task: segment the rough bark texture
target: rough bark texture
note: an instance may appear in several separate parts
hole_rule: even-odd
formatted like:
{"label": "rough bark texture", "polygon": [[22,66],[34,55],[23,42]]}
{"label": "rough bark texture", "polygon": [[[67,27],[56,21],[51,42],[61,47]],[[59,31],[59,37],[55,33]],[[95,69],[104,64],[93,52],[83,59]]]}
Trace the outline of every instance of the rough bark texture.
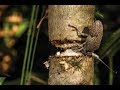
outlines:
{"label": "rough bark texture", "polygon": [[49,7],[49,15],[48,17],[49,21],[48,19],[49,31],[48,30],[49,34],[50,41],[59,40],[63,41],[67,39],[68,40],[80,40],[80,39],[77,35],[75,30],[72,30],[74,29],[68,26],[69,24],[74,26],[78,28],[80,32],[82,32],[84,28],[89,26],[92,25],[94,18],[94,6],[84,5],[52,5],[50,6]]}
{"label": "rough bark texture", "polygon": [[[63,44],[69,45],[69,44],[77,41],[79,44],[83,44],[81,42],[81,38],[79,37],[74,29],[68,26],[69,24],[78,28],[79,32],[82,32],[85,27],[91,26],[94,21],[94,18],[95,6],[91,5],[50,5],[48,8],[49,13],[48,14],[48,29],[49,39],[51,43],[57,47],[62,48],[60,47],[64,48]],[[59,52],[59,54],[57,53],[56,55],[52,56],[48,59],[50,59],[49,78],[48,83],[50,85],[92,85],[93,83],[94,69],[94,65],[93,58],[91,57],[85,56],[81,53],[73,55],[71,53],[73,52],[67,52],[70,54],[64,54]]]}
{"label": "rough bark texture", "polygon": [[[69,57],[71,56],[67,57],[54,57],[54,56],[50,58],[51,62],[50,61],[49,81],[48,83],[51,85],[92,85],[93,83],[93,69],[94,67],[92,58],[84,57],[85,58],[78,56],[80,57]],[[64,61],[66,62],[63,64],[59,63],[61,62]]]}

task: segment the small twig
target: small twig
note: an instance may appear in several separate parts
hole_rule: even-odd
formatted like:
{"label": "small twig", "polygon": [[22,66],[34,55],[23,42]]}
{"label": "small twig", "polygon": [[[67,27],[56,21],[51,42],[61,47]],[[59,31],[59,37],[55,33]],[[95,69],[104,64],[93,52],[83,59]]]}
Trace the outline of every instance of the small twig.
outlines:
{"label": "small twig", "polygon": [[37,26],[37,29],[41,27],[40,26],[44,19],[48,17],[48,10],[46,10],[45,15],[42,17]]}

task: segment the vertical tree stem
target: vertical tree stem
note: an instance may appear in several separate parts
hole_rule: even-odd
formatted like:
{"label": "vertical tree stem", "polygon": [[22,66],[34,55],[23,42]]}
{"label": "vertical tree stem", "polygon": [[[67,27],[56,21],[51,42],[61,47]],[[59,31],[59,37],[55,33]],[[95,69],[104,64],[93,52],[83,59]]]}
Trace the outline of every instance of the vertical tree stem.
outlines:
{"label": "vertical tree stem", "polygon": [[[113,83],[113,72],[111,69],[109,72],[109,85],[112,85]],[[111,56],[113,55],[109,56],[109,67],[112,69],[113,69],[113,56]]]}
{"label": "vertical tree stem", "polygon": [[[35,39],[35,43],[33,49],[33,51],[31,59],[30,70],[28,80],[30,80],[31,73],[32,71],[34,58],[36,49],[38,38],[40,30],[40,27],[36,29],[39,29],[37,30],[37,34]],[[42,19],[41,23],[42,23],[43,19],[42,18],[44,14],[44,9],[42,10],[41,19]],[[42,24],[40,24],[40,25],[41,25]]]}
{"label": "vertical tree stem", "polygon": [[[49,57],[50,63],[49,71],[49,75],[48,84],[51,85],[93,85],[94,71],[94,61],[92,57],[89,57],[84,55],[80,52],[72,51],[72,45],[75,44],[78,42],[79,42],[77,47],[76,45],[76,49],[79,49],[79,45],[82,45],[81,40],[81,38],[76,34],[76,30],[68,26],[71,25],[77,28],[80,33],[84,30],[85,27],[88,27],[92,25],[94,21],[95,7],[94,5],[49,5],[48,10],[48,29],[49,39],[52,44],[57,48],[64,48],[62,52],[62,49],[59,53],[59,51],[54,55]],[[71,45],[70,48],[65,48],[70,45]],[[77,55],[76,55],[72,53],[77,53]],[[71,49],[71,51],[68,50]],[[75,41],[76,43],[74,43]]]}
{"label": "vertical tree stem", "polygon": [[38,6],[37,4],[35,12],[35,17],[33,23],[34,23],[33,26],[32,35],[31,39],[29,52],[28,57],[27,66],[26,70],[25,81],[28,82],[29,82],[28,78],[30,74],[29,75],[30,69],[30,64],[31,66],[30,60],[31,62],[31,56],[33,44],[35,33],[36,25],[37,17],[39,8],[39,4]]}
{"label": "vertical tree stem", "polygon": [[33,5],[32,10],[30,23],[28,33],[27,41],[25,53],[23,64],[22,72],[20,85],[24,85],[24,80],[25,76],[24,78],[25,74],[25,68],[27,60],[28,53],[29,47],[30,37],[33,24],[33,22],[35,10],[36,5]]}

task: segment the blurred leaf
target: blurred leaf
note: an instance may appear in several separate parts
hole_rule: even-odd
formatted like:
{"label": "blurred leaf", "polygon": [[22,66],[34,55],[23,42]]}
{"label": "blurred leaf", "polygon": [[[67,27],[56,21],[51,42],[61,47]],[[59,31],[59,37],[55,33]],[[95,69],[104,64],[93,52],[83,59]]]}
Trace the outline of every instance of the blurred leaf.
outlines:
{"label": "blurred leaf", "polygon": [[19,27],[19,29],[16,33],[15,35],[16,37],[20,37],[25,31],[28,26],[29,22],[27,21],[25,21],[21,23]]}
{"label": "blurred leaf", "polygon": [[118,29],[118,30],[111,34],[109,38],[107,39],[105,43],[102,44],[102,46],[99,51],[99,56],[100,54],[101,59],[108,55],[112,54],[116,54],[114,53],[117,52],[120,48],[119,44],[120,46],[120,39],[119,41],[120,37],[120,29]]}
{"label": "blurred leaf", "polygon": [[2,85],[6,78],[7,77],[0,77],[0,85]]}
{"label": "blurred leaf", "polygon": [[104,17],[104,15],[98,11],[95,13],[95,16],[100,18],[103,19]]}
{"label": "blurred leaf", "polygon": [[110,56],[114,56],[116,53],[116,52],[120,50],[120,38],[119,40],[115,42],[115,44],[111,46],[111,47],[107,52],[106,54]]}
{"label": "blurred leaf", "polygon": [[[101,48],[99,50],[99,55],[101,59],[102,59],[107,56],[108,57],[109,57],[110,68],[113,69],[113,65],[111,59],[112,61],[112,57],[116,54],[116,52],[120,50],[120,29],[118,29],[118,30],[111,34],[109,38],[103,43]],[[109,78],[109,84],[111,85],[113,81],[113,73],[110,69]],[[98,60],[97,63],[99,62]]]}

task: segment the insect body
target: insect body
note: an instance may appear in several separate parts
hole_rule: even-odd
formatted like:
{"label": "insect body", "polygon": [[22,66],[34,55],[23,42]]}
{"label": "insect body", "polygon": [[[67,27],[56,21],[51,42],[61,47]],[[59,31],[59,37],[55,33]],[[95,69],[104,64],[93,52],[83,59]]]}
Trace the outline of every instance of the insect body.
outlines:
{"label": "insect body", "polygon": [[81,39],[81,37],[85,38],[85,39],[82,45],[83,46],[82,49],[80,49],[82,53],[86,54],[88,52],[93,52],[99,48],[102,38],[103,34],[103,26],[101,22],[102,21],[96,20],[91,26],[87,27],[86,26],[82,33],[80,33],[80,31],[75,27],[69,24],[68,26],[74,28],[76,30],[78,37],[80,37]]}
{"label": "insect body", "polygon": [[[79,46],[82,46],[80,50],[81,50],[80,53],[81,51],[84,55],[91,56],[92,56],[102,62],[105,66],[111,70],[109,67],[110,66],[108,66],[100,59],[98,55],[93,52],[98,49],[100,45],[102,39],[103,33],[103,26],[101,22],[102,21],[96,20],[92,25],[84,29],[82,33],[80,33],[78,29],[75,27],[69,24],[68,26],[74,28],[76,30],[78,37],[80,37],[81,39],[81,37],[85,38],[85,40],[82,45]],[[112,70],[114,73],[118,73],[116,72]]]}
{"label": "insect body", "polygon": [[99,48],[102,38],[103,34],[103,26],[101,22],[102,21],[96,20],[93,24],[92,26],[88,27],[89,31],[88,32],[88,37],[87,35],[85,47],[87,52],[93,52]]}

